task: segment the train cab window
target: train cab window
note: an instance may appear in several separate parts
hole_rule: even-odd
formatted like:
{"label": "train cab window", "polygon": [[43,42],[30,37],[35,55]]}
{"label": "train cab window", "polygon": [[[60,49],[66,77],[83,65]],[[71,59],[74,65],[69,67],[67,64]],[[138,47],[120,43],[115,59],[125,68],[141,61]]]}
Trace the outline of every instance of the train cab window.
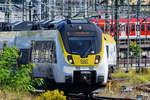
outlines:
{"label": "train cab window", "polygon": [[136,31],[139,31],[140,29],[140,25],[136,25]]}
{"label": "train cab window", "polygon": [[96,37],[83,37],[85,38],[81,37],[69,37],[69,46],[71,50],[71,53],[74,54],[80,54],[81,55],[85,53],[86,52],[88,52],[90,54],[95,54],[96,52],[96,46],[95,41],[96,43],[95,38]]}
{"label": "train cab window", "polygon": [[150,31],[150,24],[148,24],[148,31]]}
{"label": "train cab window", "polygon": [[135,25],[131,25],[131,31],[135,31]]}
{"label": "train cab window", "polygon": [[145,29],[144,24],[142,24],[141,27],[141,31],[144,31]]}

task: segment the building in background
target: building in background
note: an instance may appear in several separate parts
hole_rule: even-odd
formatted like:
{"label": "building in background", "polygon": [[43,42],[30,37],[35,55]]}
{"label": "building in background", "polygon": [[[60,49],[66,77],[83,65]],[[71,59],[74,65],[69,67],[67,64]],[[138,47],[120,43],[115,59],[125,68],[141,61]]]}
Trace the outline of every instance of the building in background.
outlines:
{"label": "building in background", "polygon": [[[77,16],[82,17],[97,16],[97,15],[102,17],[100,18],[105,18],[106,8],[105,4],[106,0],[0,0],[0,22],[4,22],[19,21],[33,21],[50,20],[58,18],[62,18],[68,16],[72,16],[70,17]],[[108,11],[108,18],[111,18],[112,14],[113,12],[114,14],[115,7],[115,3],[114,5],[115,0],[108,0],[108,6],[109,4]],[[120,15],[122,15],[122,18],[127,15],[126,13],[127,7],[125,6],[123,6],[118,9],[118,12],[120,8]],[[150,4],[150,1],[148,0],[141,0],[141,3],[147,5],[145,4]],[[126,0],[118,0],[118,3],[121,4],[127,4]],[[149,12],[150,10],[148,6],[146,7],[141,8],[141,10]],[[139,0],[130,0],[130,4],[137,4],[137,1]],[[135,7],[129,9],[133,10],[131,12],[135,13],[136,11]],[[135,15],[134,13],[133,16]],[[113,2],[113,6],[112,4]],[[131,15],[132,17],[132,14]]]}

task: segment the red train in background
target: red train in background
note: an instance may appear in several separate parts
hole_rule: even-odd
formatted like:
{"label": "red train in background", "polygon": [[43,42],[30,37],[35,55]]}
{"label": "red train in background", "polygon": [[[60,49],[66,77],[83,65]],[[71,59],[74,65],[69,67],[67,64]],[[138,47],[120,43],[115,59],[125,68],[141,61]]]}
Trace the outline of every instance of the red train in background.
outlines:
{"label": "red train in background", "polygon": [[[143,18],[138,19],[138,21],[136,18],[132,18],[130,19],[129,20],[129,24],[130,28],[129,26],[130,31],[129,36],[130,39],[136,39],[137,36],[140,35],[140,37],[144,39],[145,38],[150,38],[150,18],[145,19]],[[119,39],[126,39],[128,35],[127,32],[128,30],[127,29],[128,19],[119,19],[119,29],[118,27],[119,33],[118,32]],[[105,19],[92,19],[91,21],[96,24],[102,29],[103,33],[105,33]],[[108,31],[109,29],[109,34],[112,34],[110,35],[115,36],[116,28],[115,20],[111,21],[113,20],[109,19],[109,26]]]}

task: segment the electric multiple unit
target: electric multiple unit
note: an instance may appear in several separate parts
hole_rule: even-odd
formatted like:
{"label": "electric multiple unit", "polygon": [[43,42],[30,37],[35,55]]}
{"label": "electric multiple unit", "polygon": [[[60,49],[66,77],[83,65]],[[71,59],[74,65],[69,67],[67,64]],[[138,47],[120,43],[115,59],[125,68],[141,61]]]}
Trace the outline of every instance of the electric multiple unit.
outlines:
{"label": "electric multiple unit", "polygon": [[[33,67],[33,77],[38,78],[47,78],[51,80],[53,80],[57,83],[80,83],[95,84],[97,83],[106,84],[108,75],[108,65],[109,67],[110,63],[108,60],[108,55],[112,55],[109,53],[114,53],[115,56],[112,56],[112,58],[116,57],[115,41],[110,41],[109,43],[114,45],[109,45],[108,43],[109,39],[113,40],[113,38],[112,37],[108,38],[104,35],[100,29],[93,23],[87,20],[83,19],[67,19],[69,20],[64,20],[60,22],[57,26],[57,30],[47,30],[31,31],[1,32],[0,43],[1,44],[5,41],[7,41],[9,46],[15,45],[16,47],[20,49],[20,60],[18,60],[22,63],[27,63],[31,62],[37,65],[35,66],[37,67]],[[108,46],[109,46],[115,49],[112,50],[114,51],[108,52]],[[117,60],[113,60],[114,63]],[[7,39],[6,37],[7,34]]]}
{"label": "electric multiple unit", "polygon": [[[136,37],[140,35],[142,39],[146,38],[150,38],[150,18],[139,18],[138,20],[135,18],[130,18],[129,21],[129,38],[134,39],[138,38]],[[128,35],[128,19],[119,19],[118,32],[119,39],[127,39]],[[108,27],[109,33],[110,35],[115,36],[116,28],[115,19],[111,20],[113,19],[109,19],[109,29]],[[105,33],[105,19],[92,19],[92,22],[96,23],[99,28],[101,28],[104,33]]]}

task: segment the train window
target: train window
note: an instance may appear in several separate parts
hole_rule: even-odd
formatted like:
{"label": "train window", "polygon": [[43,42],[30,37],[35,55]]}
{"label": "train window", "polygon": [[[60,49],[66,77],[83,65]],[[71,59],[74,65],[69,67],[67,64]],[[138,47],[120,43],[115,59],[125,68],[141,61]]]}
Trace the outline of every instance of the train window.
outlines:
{"label": "train window", "polygon": [[119,31],[121,31],[121,24],[119,24]]}
{"label": "train window", "polygon": [[141,31],[144,31],[145,29],[144,24],[142,24],[141,27]]}
{"label": "train window", "polygon": [[72,54],[76,54],[85,55],[86,53],[91,54],[95,53],[96,51],[96,46],[95,41],[96,43],[95,39],[97,38],[93,37],[83,37],[85,38],[81,37],[69,37],[69,46]]}
{"label": "train window", "polygon": [[8,43],[8,41],[3,41],[3,47],[7,47]]}
{"label": "train window", "polygon": [[114,32],[114,26],[112,25],[110,25],[110,32]]}
{"label": "train window", "polygon": [[103,32],[104,32],[104,26],[101,25],[100,27]]}
{"label": "train window", "polygon": [[18,63],[19,65],[24,64],[28,64],[30,61],[30,49],[20,49],[19,52],[19,56]]}
{"label": "train window", "polygon": [[32,45],[31,54],[31,61],[34,63],[57,63],[57,61],[56,57],[57,59],[56,54],[56,45],[55,41],[51,40],[47,41],[33,41],[31,47]]}
{"label": "train window", "polygon": [[121,25],[121,31],[125,31],[125,25]]}
{"label": "train window", "polygon": [[108,59],[109,57],[109,46],[106,46],[107,56]]}
{"label": "train window", "polygon": [[128,34],[128,25],[126,25],[126,31]]}
{"label": "train window", "polygon": [[135,31],[135,25],[131,25],[131,31]]}
{"label": "train window", "polygon": [[148,31],[150,31],[150,24],[148,24]]}
{"label": "train window", "polygon": [[136,25],[136,31],[139,31],[140,29],[140,25]]}

